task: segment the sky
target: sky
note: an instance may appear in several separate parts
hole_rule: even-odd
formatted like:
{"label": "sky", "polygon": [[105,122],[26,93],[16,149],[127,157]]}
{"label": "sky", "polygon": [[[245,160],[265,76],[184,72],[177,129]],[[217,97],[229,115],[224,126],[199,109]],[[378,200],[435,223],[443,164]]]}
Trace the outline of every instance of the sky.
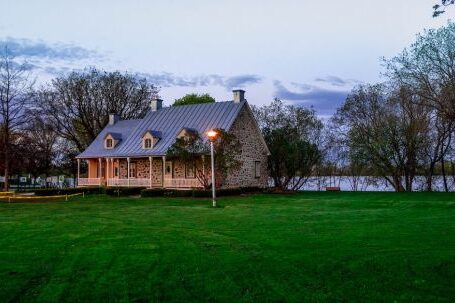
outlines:
{"label": "sky", "polygon": [[267,0],[193,0],[148,0],[108,0],[50,1],[0,0],[0,46],[7,45],[18,60],[27,59],[39,84],[45,83],[54,77],[91,66],[110,71],[116,70],[138,74],[160,87],[160,95],[169,106],[176,99],[188,93],[209,93],[218,101],[232,100],[232,89],[245,89],[248,103],[258,105],[270,103],[276,97],[295,105],[313,107],[320,116],[329,116],[340,106],[354,85],[382,81],[381,74],[384,70],[380,59],[393,57],[414,41],[416,34],[426,29],[439,27],[455,16],[455,8],[451,8],[439,18],[432,18],[432,8],[436,0],[328,0],[324,1],[292,0],[271,1]]}

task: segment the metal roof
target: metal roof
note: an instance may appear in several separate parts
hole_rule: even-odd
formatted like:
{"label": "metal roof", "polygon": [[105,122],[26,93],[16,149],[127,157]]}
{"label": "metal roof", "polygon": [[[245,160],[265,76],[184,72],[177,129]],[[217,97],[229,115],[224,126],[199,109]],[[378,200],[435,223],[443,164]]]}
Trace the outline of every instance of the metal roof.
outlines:
{"label": "metal roof", "polygon": [[[184,128],[196,130],[202,137],[209,129],[218,128],[228,131],[242,108],[246,104],[246,100],[239,103],[231,101],[213,103],[168,107],[155,111],[150,111],[143,119],[135,120],[123,120],[119,121],[113,125],[107,125],[85,151],[78,155],[76,158],[119,157],[157,156],[161,156],[165,155],[168,149],[175,141],[180,131]],[[142,149],[142,137],[146,131],[159,132],[161,138],[152,149]],[[112,149],[104,149],[104,138],[109,133],[120,133],[122,140]]]}

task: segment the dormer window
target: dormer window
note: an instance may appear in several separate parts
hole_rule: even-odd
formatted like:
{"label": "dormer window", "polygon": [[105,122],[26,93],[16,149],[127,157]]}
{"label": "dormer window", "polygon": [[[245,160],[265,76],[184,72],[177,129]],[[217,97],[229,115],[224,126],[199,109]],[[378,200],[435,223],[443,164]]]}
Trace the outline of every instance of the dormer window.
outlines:
{"label": "dormer window", "polygon": [[104,148],[107,149],[111,149],[115,148],[115,147],[121,139],[121,134],[115,133],[108,133],[104,138]]}
{"label": "dormer window", "polygon": [[160,132],[148,130],[149,131],[146,131],[142,137],[142,148],[145,149],[151,149],[155,147],[159,140],[160,140],[161,136]]}
{"label": "dormer window", "polygon": [[149,149],[152,148],[152,140],[151,138],[148,138],[144,139],[144,147],[145,149]]}
{"label": "dormer window", "polygon": [[189,128],[182,128],[178,134],[177,137],[179,139],[183,138],[186,142],[187,141],[193,138],[197,138],[198,137],[198,133],[196,130]]}

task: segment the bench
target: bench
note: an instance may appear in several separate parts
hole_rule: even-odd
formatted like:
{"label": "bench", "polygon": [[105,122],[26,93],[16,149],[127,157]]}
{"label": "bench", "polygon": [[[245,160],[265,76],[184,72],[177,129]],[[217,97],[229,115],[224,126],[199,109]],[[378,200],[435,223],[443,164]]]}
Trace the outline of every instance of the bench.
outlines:
{"label": "bench", "polygon": [[326,191],[341,191],[340,187],[326,187]]}

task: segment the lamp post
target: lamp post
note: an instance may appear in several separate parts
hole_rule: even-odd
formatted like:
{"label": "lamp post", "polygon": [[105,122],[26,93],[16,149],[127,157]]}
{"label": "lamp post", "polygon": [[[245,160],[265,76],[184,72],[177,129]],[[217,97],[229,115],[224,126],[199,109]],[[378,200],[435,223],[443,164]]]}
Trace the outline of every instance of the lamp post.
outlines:
{"label": "lamp post", "polygon": [[218,134],[216,131],[212,130],[210,130],[207,134],[211,144],[211,169],[212,189],[212,206],[215,207],[216,207],[216,201],[215,182],[215,170],[214,151],[214,142],[216,139]]}

